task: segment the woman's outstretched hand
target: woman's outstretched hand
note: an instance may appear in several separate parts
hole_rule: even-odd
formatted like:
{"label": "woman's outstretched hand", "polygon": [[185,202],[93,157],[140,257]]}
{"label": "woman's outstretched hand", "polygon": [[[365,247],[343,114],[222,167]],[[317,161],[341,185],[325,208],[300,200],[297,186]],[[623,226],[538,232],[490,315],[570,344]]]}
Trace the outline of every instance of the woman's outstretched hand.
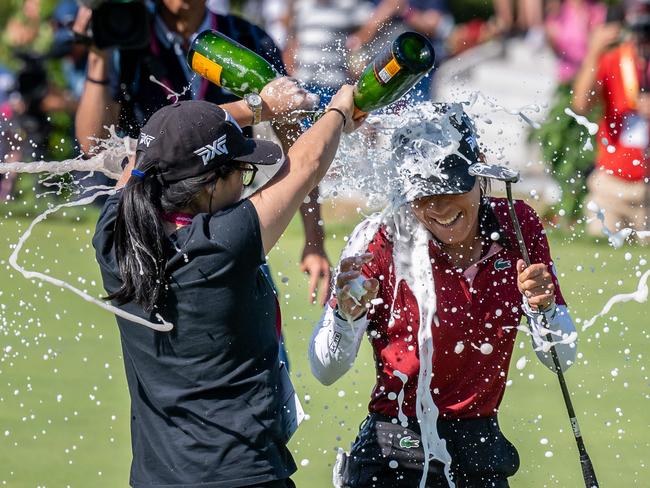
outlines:
{"label": "woman's outstretched hand", "polygon": [[319,100],[319,96],[309,92],[302,87],[297,80],[289,77],[282,77],[274,80],[267,84],[260,93],[263,102],[262,115],[262,120],[266,121],[271,120],[285,122],[293,122],[304,118],[308,112],[313,112],[318,106]]}
{"label": "woman's outstretched hand", "polygon": [[354,93],[354,86],[350,85],[343,85],[333,97],[328,106],[328,108],[335,108],[343,112],[346,118],[346,123],[344,129],[345,133],[351,133],[363,124],[368,115],[364,113],[359,113],[355,117],[355,109],[353,93]]}
{"label": "woman's outstretched hand", "polygon": [[532,264],[527,268],[523,260],[519,259],[517,263],[518,280],[517,284],[520,292],[525,296],[530,306],[533,310],[544,311],[551,307],[555,301],[555,289],[551,274],[548,270],[546,265],[542,263]]}
{"label": "woman's outstretched hand", "polygon": [[345,258],[340,262],[339,269],[339,273],[336,278],[337,309],[342,316],[355,320],[359,318],[367,312],[371,305],[371,301],[376,298],[379,290],[379,281],[376,279],[365,279],[361,273],[361,269],[363,265],[369,263],[372,259],[373,255],[368,253],[352,257]]}

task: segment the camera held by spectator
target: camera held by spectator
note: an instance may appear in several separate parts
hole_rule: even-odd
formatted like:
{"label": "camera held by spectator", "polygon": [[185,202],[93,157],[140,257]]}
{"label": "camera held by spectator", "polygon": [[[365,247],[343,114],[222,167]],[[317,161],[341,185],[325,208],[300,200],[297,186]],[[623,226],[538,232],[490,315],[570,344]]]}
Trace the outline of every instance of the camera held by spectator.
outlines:
{"label": "camera held by spectator", "polygon": [[90,26],[92,42],[98,49],[114,48],[125,49],[134,49],[141,48],[147,45],[149,39],[148,20],[149,13],[143,0],[79,0],[80,4],[94,10]]}

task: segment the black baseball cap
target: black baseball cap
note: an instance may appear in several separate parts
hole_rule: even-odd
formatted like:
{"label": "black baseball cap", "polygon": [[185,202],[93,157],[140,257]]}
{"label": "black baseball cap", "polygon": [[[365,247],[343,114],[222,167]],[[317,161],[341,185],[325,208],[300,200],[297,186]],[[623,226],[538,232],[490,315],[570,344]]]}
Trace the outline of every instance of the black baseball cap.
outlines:
{"label": "black baseball cap", "polygon": [[154,175],[166,184],[207,173],[221,166],[243,161],[255,165],[271,165],[281,162],[284,158],[282,150],[277,144],[267,141],[251,139],[244,136],[237,122],[225,111],[213,103],[192,100],[179,102],[163,107],[152,115],[141,131],[136,151],[138,164],[137,169],[148,175]]}
{"label": "black baseball cap", "polygon": [[407,197],[409,201],[424,196],[467,193],[474,187],[477,178],[468,172],[469,166],[480,161],[480,153],[475,129],[473,123],[460,104],[428,103],[430,110],[424,112],[425,116],[420,119],[410,121],[394,133],[392,143],[394,150],[394,156],[402,161],[409,159],[415,164],[408,164],[408,173]]}

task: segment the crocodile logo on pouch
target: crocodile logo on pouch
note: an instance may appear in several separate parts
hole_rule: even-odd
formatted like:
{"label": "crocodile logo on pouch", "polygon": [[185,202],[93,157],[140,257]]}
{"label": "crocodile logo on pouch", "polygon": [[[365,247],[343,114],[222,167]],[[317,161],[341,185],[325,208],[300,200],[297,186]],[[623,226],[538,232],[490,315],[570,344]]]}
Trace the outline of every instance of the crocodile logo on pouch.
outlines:
{"label": "crocodile logo on pouch", "polygon": [[420,447],[420,440],[416,439],[412,439],[411,436],[405,436],[401,438],[399,443],[400,447],[407,449],[411,449]]}

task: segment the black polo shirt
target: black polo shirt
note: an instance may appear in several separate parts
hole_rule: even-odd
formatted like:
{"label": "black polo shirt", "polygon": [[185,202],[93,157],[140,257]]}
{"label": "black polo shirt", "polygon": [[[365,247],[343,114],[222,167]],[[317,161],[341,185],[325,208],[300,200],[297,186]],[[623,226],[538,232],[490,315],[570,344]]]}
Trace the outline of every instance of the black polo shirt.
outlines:
{"label": "black polo shirt", "polygon": [[[159,332],[118,317],[126,373],[131,399],[131,425],[133,458],[130,482],[136,488],[171,487],[232,488],[287,478],[296,470],[278,415],[281,407],[276,298],[268,280],[260,269],[264,256],[257,213],[250,201],[245,200],[213,215],[197,214],[191,224],[178,230],[169,246],[169,287],[161,311],[163,318],[175,324],[171,333]],[[109,293],[116,292],[121,283],[113,246],[113,231],[120,191],[108,199],[99,218],[93,241],[105,288]],[[156,320],[132,302],[120,308],[151,320]]]}

